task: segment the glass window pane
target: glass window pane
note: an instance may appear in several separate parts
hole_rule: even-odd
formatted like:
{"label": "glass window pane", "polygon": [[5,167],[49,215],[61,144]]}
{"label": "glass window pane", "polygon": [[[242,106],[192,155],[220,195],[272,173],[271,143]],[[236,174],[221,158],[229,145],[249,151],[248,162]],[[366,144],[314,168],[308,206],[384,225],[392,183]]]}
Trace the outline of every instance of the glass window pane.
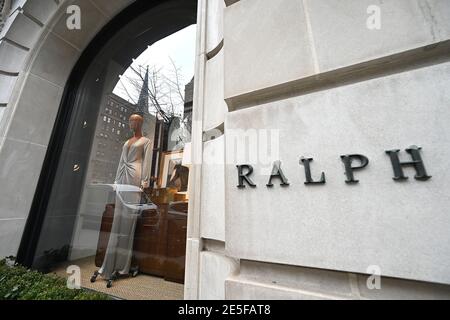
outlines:
{"label": "glass window pane", "polygon": [[[179,4],[193,9],[191,15],[174,17],[174,7],[161,5],[158,10],[143,13],[120,30],[97,55],[85,73],[76,95],[76,99],[61,158],[56,170],[56,176],[34,262],[36,268],[65,275],[65,268],[70,265],[79,265],[83,275],[83,285],[98,290],[105,290],[109,280],[129,297],[135,297],[139,288],[133,288],[125,281],[127,277],[136,275],[145,282],[156,277],[176,293],[174,298],[182,298],[183,290],[188,199],[189,164],[183,163],[183,156],[190,134],[186,120],[192,110],[185,114],[184,96],[192,96],[193,88],[185,85],[192,82],[195,58],[195,5]],[[172,67],[179,67],[178,89],[167,87],[168,80],[174,73]],[[153,298],[151,290],[139,294]],[[173,57],[173,66],[168,57]],[[179,41],[187,38],[191,41]]]}

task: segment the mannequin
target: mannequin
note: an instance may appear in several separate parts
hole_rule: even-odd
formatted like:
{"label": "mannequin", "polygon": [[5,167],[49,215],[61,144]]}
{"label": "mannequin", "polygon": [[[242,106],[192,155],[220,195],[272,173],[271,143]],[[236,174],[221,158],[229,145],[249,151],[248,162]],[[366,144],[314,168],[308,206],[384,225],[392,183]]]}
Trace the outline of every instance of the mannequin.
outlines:
{"label": "mannequin", "polygon": [[120,185],[129,185],[139,187],[142,191],[150,186],[150,168],[152,152],[152,142],[142,134],[142,127],[144,120],[142,116],[134,113],[129,120],[130,129],[134,132],[134,136],[124,144],[115,180],[116,190],[116,195],[114,217],[109,240],[102,266],[99,271],[94,274],[93,281],[99,275],[108,281],[108,287],[111,287],[112,281],[123,275],[129,275],[133,251],[134,233],[139,212],[124,205],[124,203],[139,203],[141,198],[142,192],[121,192]]}

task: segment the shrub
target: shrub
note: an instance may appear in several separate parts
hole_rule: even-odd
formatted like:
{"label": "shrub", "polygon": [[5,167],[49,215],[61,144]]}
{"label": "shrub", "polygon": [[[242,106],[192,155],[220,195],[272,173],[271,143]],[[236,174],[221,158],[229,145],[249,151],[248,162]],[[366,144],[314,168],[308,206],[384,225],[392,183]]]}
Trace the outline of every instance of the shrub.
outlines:
{"label": "shrub", "polygon": [[11,265],[7,259],[0,260],[0,300],[109,300],[109,296],[99,293],[91,292],[84,289],[76,290],[67,288],[66,284],[66,280],[55,275],[46,275],[23,267],[16,264]]}

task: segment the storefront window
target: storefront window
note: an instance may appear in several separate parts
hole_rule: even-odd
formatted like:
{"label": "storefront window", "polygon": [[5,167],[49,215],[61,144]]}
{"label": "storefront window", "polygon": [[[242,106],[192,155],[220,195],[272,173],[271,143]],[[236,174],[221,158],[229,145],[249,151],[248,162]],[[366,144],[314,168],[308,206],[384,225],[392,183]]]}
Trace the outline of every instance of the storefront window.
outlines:
{"label": "storefront window", "polygon": [[83,286],[127,299],[179,299],[183,298],[188,202],[189,163],[185,156],[190,140],[195,47],[195,9],[182,14],[176,10],[177,19],[174,23],[174,7],[163,5],[141,15],[124,27],[101,51],[86,71],[80,87],[76,93],[77,97],[59,165],[55,168],[57,177],[54,183],[34,261],[34,268],[67,276],[66,267],[73,265],[80,267]]}

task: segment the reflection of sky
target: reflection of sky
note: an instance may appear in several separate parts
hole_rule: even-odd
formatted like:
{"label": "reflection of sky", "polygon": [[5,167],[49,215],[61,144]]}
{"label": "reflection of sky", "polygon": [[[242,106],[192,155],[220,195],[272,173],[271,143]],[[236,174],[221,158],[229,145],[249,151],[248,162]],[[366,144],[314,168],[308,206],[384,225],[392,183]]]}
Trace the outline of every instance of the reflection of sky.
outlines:
{"label": "reflection of sky", "polygon": [[[184,85],[190,82],[194,74],[195,59],[196,31],[196,25],[191,25],[153,44],[138,57],[133,61],[133,67],[150,65],[150,70],[154,65],[157,69],[162,68],[161,72],[166,75],[170,74],[173,69],[169,57],[174,61],[177,67],[181,69],[181,82],[184,94]],[[122,78],[122,81],[132,96],[137,97],[138,93],[134,92],[135,88],[125,81],[127,77],[135,78],[134,72],[128,69]],[[127,100],[131,100],[119,82],[113,93]]]}

